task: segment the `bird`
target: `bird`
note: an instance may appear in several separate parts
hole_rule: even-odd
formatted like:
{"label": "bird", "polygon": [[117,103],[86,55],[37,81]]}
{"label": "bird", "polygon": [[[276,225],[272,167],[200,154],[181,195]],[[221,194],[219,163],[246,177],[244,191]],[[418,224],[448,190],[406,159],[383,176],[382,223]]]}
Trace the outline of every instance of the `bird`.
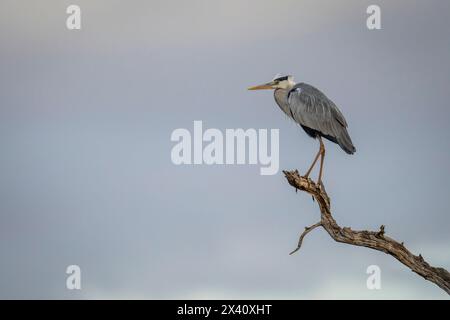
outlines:
{"label": "bird", "polygon": [[319,188],[323,187],[322,181],[323,167],[325,155],[325,146],[322,140],[324,138],[339,145],[347,154],[354,154],[356,149],[347,130],[348,124],[342,113],[333,101],[318,89],[311,85],[304,83],[295,83],[293,76],[289,75],[282,76],[277,74],[270,82],[254,86],[248,88],[248,90],[274,90],[274,98],[277,104],[280,108],[288,117],[301,126],[308,136],[319,140],[319,150],[304,177],[308,179],[310,174],[320,157],[320,166],[317,184]]}

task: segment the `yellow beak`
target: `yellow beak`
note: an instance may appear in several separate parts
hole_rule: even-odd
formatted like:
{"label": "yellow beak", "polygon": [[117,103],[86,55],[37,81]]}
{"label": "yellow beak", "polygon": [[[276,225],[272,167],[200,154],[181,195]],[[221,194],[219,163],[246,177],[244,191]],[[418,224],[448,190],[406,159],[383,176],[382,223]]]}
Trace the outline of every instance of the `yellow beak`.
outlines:
{"label": "yellow beak", "polygon": [[272,87],[273,83],[271,82],[269,83],[268,83],[260,85],[249,87],[248,90],[260,90],[275,89]]}

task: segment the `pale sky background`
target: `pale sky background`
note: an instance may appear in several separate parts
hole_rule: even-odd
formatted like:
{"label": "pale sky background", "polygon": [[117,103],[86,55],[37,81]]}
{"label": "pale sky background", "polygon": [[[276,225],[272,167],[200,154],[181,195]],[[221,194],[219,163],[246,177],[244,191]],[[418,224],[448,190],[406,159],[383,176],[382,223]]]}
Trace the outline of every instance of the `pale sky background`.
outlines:
{"label": "pale sky background", "polygon": [[[450,2],[446,0],[422,1],[309,0],[283,1],[236,0],[232,1],[108,1],[104,0],[50,1],[3,0],[0,4],[0,248],[0,298],[169,298],[246,298],[291,299],[402,298],[449,299],[442,289],[416,275],[390,256],[372,250],[335,243],[321,228],[308,235],[300,252],[289,257],[303,228],[318,221],[318,208],[308,195],[294,192],[280,172],[273,176],[259,176],[259,166],[174,166],[170,160],[171,134],[175,128],[192,128],[194,120],[202,120],[206,128],[280,128],[280,168],[306,170],[319,145],[281,113],[269,92],[247,92],[246,87],[270,80],[277,73],[288,73],[323,90],[344,112],[358,153],[349,157],[337,146],[328,142],[324,178],[338,224],[356,229],[375,229],[385,223],[387,235],[396,238],[433,265],[450,269],[450,164],[450,36]],[[382,30],[370,31],[366,28],[366,6],[376,2],[382,9]],[[66,7],[74,3],[82,7],[82,31],[66,30]],[[69,291],[65,287],[67,265],[78,264],[82,271],[82,291]],[[366,268],[374,263],[382,269],[382,290],[373,291],[366,289]]]}

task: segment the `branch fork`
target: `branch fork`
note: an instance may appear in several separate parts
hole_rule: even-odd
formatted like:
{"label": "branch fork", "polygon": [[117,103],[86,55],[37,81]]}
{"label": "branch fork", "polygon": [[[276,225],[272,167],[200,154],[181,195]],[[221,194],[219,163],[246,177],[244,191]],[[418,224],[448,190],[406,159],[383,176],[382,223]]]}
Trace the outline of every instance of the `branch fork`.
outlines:
{"label": "branch fork", "polygon": [[337,242],[366,247],[389,254],[411,270],[425,279],[434,283],[450,295],[450,274],[445,268],[433,267],[428,264],[420,254],[417,256],[412,253],[405,247],[403,242],[400,243],[393,239],[385,235],[385,225],[380,226],[379,231],[369,231],[365,230],[359,231],[355,231],[348,227],[340,227],[332,216],[330,199],[327,194],[323,184],[319,186],[310,179],[301,176],[297,170],[292,171],[283,171],[289,184],[297,190],[303,191],[311,195],[318,204],[321,212],[321,220],[312,226],[306,227],[299,238],[297,248],[290,253],[292,255],[301,248],[304,237],[310,232],[318,227],[323,227],[332,238]]}

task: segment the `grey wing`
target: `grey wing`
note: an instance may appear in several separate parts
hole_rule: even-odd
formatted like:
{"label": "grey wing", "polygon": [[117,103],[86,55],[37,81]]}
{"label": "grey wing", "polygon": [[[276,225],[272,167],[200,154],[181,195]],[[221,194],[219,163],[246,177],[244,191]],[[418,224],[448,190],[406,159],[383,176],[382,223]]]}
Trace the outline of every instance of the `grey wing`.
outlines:
{"label": "grey wing", "polygon": [[307,84],[301,83],[294,86],[288,94],[288,103],[290,110],[291,117],[299,124],[310,129],[320,132],[323,136],[339,144],[343,150],[350,154],[355,153],[355,148],[347,131],[347,123],[344,117],[336,105],[319,90]]}

